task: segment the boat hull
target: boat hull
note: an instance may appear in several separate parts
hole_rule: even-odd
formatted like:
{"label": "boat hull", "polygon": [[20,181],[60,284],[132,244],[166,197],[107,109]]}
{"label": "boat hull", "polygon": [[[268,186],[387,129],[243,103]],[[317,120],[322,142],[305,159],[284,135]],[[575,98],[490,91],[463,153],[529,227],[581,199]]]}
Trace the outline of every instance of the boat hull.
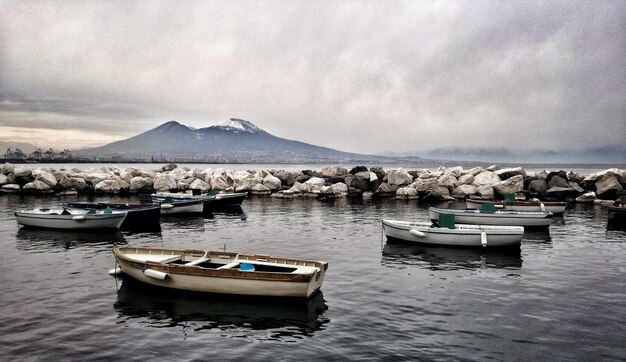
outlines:
{"label": "boat hull", "polygon": [[201,214],[204,208],[202,200],[191,200],[189,201],[175,201],[171,204],[167,204],[163,203],[160,204],[161,209],[160,212],[161,215],[178,215]]}
{"label": "boat hull", "polygon": [[75,203],[63,203],[62,206],[66,208],[81,209],[88,209],[92,208],[99,210],[109,207],[114,210],[120,211],[124,211],[128,214],[120,227],[121,230],[152,230],[160,228],[159,220],[161,212],[159,206],[125,204],[105,203],[73,202]]}
{"label": "boat hull", "polygon": [[521,226],[531,228],[548,228],[552,222],[553,213],[541,212],[498,211],[491,213],[480,212],[478,209],[452,209],[432,208],[429,208],[429,218],[433,221],[439,220],[439,213],[455,214],[455,222],[463,224],[484,225],[517,226]]}
{"label": "boat hull", "polygon": [[482,204],[490,203],[494,204],[496,208],[502,210],[533,212],[551,212],[554,214],[563,214],[566,209],[567,203],[563,202],[552,202],[530,201],[511,201],[489,200],[466,199],[466,208],[480,208]]}
{"label": "boat hull", "polygon": [[[133,259],[125,250],[144,252],[152,250],[156,253],[151,256],[159,257],[157,249],[126,248],[114,247],[116,261],[122,273],[138,281],[155,286],[184,291],[238,295],[272,297],[309,298],[321,288],[327,267],[327,263],[289,259],[249,256],[245,259],[240,255],[232,253],[211,252],[211,260],[227,257],[220,262],[221,267],[202,267],[203,264],[191,265],[174,264],[167,261],[152,260],[142,261],[143,256]],[[294,261],[298,263],[308,263],[307,273],[303,274],[277,273],[262,271],[243,271],[238,268],[227,267],[232,264],[251,263],[259,267],[275,268],[290,267]],[[183,259],[190,255],[196,254],[196,262],[201,259],[198,255],[202,255],[206,251],[199,251],[176,249],[166,249],[165,257],[170,256],[183,255]],[[167,275],[162,279],[158,277],[163,275]],[[301,264],[300,268],[307,268]]]}
{"label": "boat hull", "polygon": [[213,196],[205,195],[198,195],[179,193],[157,193],[151,195],[151,199],[156,202],[161,202],[167,198],[171,198],[175,201],[196,200],[202,200],[203,204],[203,212],[208,213],[212,211],[220,210],[226,208],[240,206],[247,196],[247,193],[243,192],[237,193],[228,193],[212,195]]}
{"label": "boat hull", "polygon": [[622,206],[609,206],[608,209],[608,222],[607,227],[611,230],[626,230],[626,207]]}
{"label": "boat hull", "polygon": [[124,220],[126,213],[101,214],[90,215],[86,214],[77,214],[63,215],[60,210],[57,214],[39,214],[30,212],[16,211],[15,216],[16,220],[20,225],[28,227],[73,230],[96,229],[119,229]]}
{"label": "boat hull", "polygon": [[[432,227],[427,223],[422,223],[391,220],[383,220],[382,223],[384,232],[388,239],[391,243],[414,244],[425,244],[447,246],[476,247],[503,247],[520,246],[524,231],[524,227],[502,227],[496,226],[458,225],[453,229]],[[485,233],[485,244],[483,244],[483,233]],[[411,232],[411,230],[416,230],[419,232]]]}

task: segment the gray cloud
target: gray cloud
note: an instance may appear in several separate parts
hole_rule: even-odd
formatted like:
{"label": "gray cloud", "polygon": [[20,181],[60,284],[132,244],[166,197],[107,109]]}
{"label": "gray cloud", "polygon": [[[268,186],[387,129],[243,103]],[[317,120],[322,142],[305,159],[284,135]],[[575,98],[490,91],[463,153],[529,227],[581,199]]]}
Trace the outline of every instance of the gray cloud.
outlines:
{"label": "gray cloud", "polygon": [[452,2],[404,2],[366,1],[344,2],[301,1],[167,2],[0,2],[0,126],[82,129],[110,134],[129,135],[150,129],[171,118],[191,126],[206,126],[228,117],[241,117],[276,135],[348,151],[371,153],[387,150],[407,151],[449,146],[507,146],[520,149],[538,147],[579,147],[626,142],[626,3],[620,1]]}

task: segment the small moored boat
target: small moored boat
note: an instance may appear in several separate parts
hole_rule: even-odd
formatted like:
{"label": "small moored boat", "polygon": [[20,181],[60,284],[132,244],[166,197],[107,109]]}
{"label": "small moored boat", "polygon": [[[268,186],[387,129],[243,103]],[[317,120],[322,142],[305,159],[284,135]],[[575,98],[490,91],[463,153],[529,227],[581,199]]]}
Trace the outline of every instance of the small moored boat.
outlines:
{"label": "small moored boat", "polygon": [[382,220],[383,229],[389,243],[418,244],[426,244],[446,246],[479,247],[489,247],[520,246],[524,231],[524,228],[519,226],[505,226],[471,225],[453,224],[447,227],[424,222],[417,222],[390,220]]}
{"label": "small moored boat", "polygon": [[281,258],[263,255],[239,254],[231,252],[179,249],[121,247],[115,245],[113,250],[118,268],[111,270],[110,274],[122,273],[141,282],[157,286],[179,290],[213,293],[258,296],[309,298],[320,289],[328,266],[326,262],[286,258]]}
{"label": "small moored boat", "polygon": [[485,204],[494,204],[495,208],[500,210],[517,211],[551,212],[554,214],[563,214],[567,206],[567,202],[549,201],[514,201],[490,200],[470,199],[466,199],[466,208],[479,208]]}
{"label": "small moored boat", "polygon": [[161,210],[161,215],[177,215],[200,214],[203,212],[203,201],[194,199],[183,199],[175,200],[171,198],[167,197],[164,200],[156,202],[159,206]]}
{"label": "small moored boat", "polygon": [[441,214],[454,214],[456,222],[463,224],[523,226],[526,227],[545,228],[550,226],[553,216],[552,212],[526,212],[522,211],[490,210],[483,206],[481,209],[452,209],[429,207],[429,218],[433,221],[438,221]]}
{"label": "small moored boat", "polygon": [[611,230],[626,230],[626,206],[622,205],[623,206],[608,206],[608,219],[607,228]]}
{"label": "small moored boat", "polygon": [[217,210],[230,207],[240,206],[243,201],[247,196],[247,192],[229,193],[217,193],[213,191],[204,194],[194,193],[191,194],[187,193],[167,193],[167,192],[151,194],[152,201],[160,202],[168,198],[170,198],[175,201],[194,200],[202,200],[204,207],[204,212],[208,212],[213,210]]}
{"label": "small moored boat", "polygon": [[128,213],[120,228],[124,230],[150,229],[159,227],[160,211],[160,206],[141,204],[98,202],[69,202],[61,204],[65,209],[71,209],[88,210],[92,208],[98,210],[104,210],[107,208],[117,211],[122,211]]}
{"label": "small moored boat", "polygon": [[110,208],[98,211],[94,209],[84,210],[78,210],[39,208],[41,209],[15,211],[14,215],[18,224],[29,227],[79,230],[82,229],[119,229],[126,216],[126,212],[110,210]]}

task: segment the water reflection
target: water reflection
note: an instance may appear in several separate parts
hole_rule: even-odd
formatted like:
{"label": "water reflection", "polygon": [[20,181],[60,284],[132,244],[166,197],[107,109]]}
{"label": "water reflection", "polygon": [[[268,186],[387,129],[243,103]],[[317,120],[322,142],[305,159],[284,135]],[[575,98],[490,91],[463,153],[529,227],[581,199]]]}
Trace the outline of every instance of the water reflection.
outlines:
{"label": "water reflection", "polygon": [[43,249],[47,250],[54,249],[68,249],[83,246],[89,246],[112,245],[115,243],[126,243],[123,236],[118,230],[105,231],[101,230],[95,231],[78,231],[46,229],[32,229],[21,227],[16,234],[17,249],[22,250],[28,250]]}
{"label": "water reflection", "polygon": [[[256,299],[251,297],[233,297],[213,295],[183,294],[147,286],[125,277],[118,291],[114,307],[118,314],[119,324],[137,319],[143,323],[147,321],[148,326],[157,328],[170,327],[192,328],[197,331],[208,329],[232,330],[240,337],[243,329],[245,336],[257,339],[297,339],[307,336],[311,336],[317,331],[323,329],[330,320],[322,316],[328,308],[321,292],[311,299],[293,301]],[[269,332],[260,337],[256,331],[265,331]]]}
{"label": "water reflection", "polygon": [[552,244],[552,239],[549,230],[525,230],[523,237],[523,243],[530,242],[538,244]]}
{"label": "water reflection", "polygon": [[406,245],[396,245],[386,244],[383,249],[382,254],[382,264],[391,267],[413,266],[431,270],[448,270],[471,269],[496,268],[505,268],[520,269],[522,266],[521,252],[520,248],[513,248],[500,251],[499,250],[476,248],[458,248],[426,246]]}
{"label": "water reflection", "polygon": [[228,218],[235,218],[244,221],[247,219],[247,215],[241,206],[229,206],[216,210],[210,210],[203,213],[203,216],[208,219],[213,219],[217,216],[225,216]]}
{"label": "water reflection", "polygon": [[160,219],[161,225],[163,227],[167,227],[175,229],[182,229],[200,231],[204,231],[204,217],[200,216],[190,216],[162,215]]}

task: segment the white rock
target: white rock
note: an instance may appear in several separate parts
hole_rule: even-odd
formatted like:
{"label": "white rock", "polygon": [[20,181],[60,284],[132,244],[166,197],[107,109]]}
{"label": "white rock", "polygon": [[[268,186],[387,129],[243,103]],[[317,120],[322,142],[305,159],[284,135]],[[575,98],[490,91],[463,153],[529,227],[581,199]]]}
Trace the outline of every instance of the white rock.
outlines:
{"label": "white rock", "polygon": [[83,190],[89,187],[87,183],[86,183],[84,179],[77,177],[70,177],[64,176],[59,183],[65,188],[72,188],[76,190]]}
{"label": "white rock", "polygon": [[272,191],[279,190],[281,186],[281,182],[280,179],[270,174],[264,177],[263,180],[262,184],[270,190]]}
{"label": "white rock", "polygon": [[0,186],[4,185],[8,183],[8,177],[3,174],[0,174]]}
{"label": "white rock", "polygon": [[391,170],[386,174],[387,184],[400,186],[405,185],[409,185],[413,182],[413,178],[408,172],[401,168],[397,170]]}
{"label": "white rock", "polygon": [[475,176],[473,183],[475,185],[479,187],[482,186],[487,185],[491,186],[494,184],[502,181],[500,177],[499,177],[494,173],[489,171],[485,171]]}
{"label": "white rock", "polygon": [[521,192],[523,189],[523,175],[516,175],[506,180],[493,184],[492,186],[494,190],[503,195],[513,193]]}
{"label": "white rock", "polygon": [[455,186],[459,187],[458,186],[467,184],[468,185],[473,183],[475,178],[474,177],[472,174],[465,174],[458,178],[458,179],[455,185]]}
{"label": "white rock", "polygon": [[14,168],[14,172],[13,173],[14,177],[29,177],[32,175],[32,171],[30,168],[22,166],[18,166]]}
{"label": "white rock", "polygon": [[348,187],[345,183],[339,182],[340,183],[336,183],[330,186],[332,189],[334,194],[347,194],[348,192]]}
{"label": "white rock", "polygon": [[492,186],[488,185],[477,186],[477,195],[478,195],[483,199],[493,199],[495,196],[494,190]]}
{"label": "white rock", "polygon": [[449,174],[445,174],[438,178],[438,185],[446,187],[450,190],[452,190],[457,182],[457,178]]}
{"label": "white rock", "polygon": [[256,184],[250,191],[251,193],[255,195],[267,195],[271,194],[271,190],[265,186],[261,184]]}
{"label": "white rock", "polygon": [[211,188],[210,184],[200,179],[195,179],[189,186],[190,189],[198,189],[202,191],[203,192],[210,190]]}
{"label": "white rock", "polygon": [[412,187],[418,192],[424,192],[433,190],[434,188],[438,186],[438,183],[437,178],[426,178],[424,179],[418,178],[415,182],[411,184],[411,188]]}
{"label": "white rock", "polygon": [[342,175],[347,175],[349,171],[345,168],[336,166],[325,166],[327,167],[322,168],[321,173],[322,177],[327,177],[325,178]]}
{"label": "white rock", "polygon": [[19,184],[6,184],[1,187],[0,190],[1,191],[5,193],[18,193],[21,191],[20,186]]}
{"label": "white rock", "polygon": [[138,176],[131,178],[130,185],[130,190],[135,192],[145,187],[153,184],[152,180],[149,179],[144,177]]}
{"label": "white rock", "polygon": [[468,196],[475,195],[477,192],[477,187],[473,185],[469,184],[464,184],[459,186],[452,191],[451,196],[458,199],[463,199],[467,197]]}
{"label": "white rock", "polygon": [[309,191],[318,190],[319,190],[324,186],[325,182],[324,178],[313,177],[311,178],[305,182],[309,187]]}
{"label": "white rock", "polygon": [[169,174],[164,173],[160,173],[155,176],[154,181],[154,189],[158,191],[162,191],[166,190],[175,189],[177,186],[177,182],[174,176]]}
{"label": "white rock", "polygon": [[1,172],[2,174],[7,175],[14,173],[15,166],[13,164],[9,163],[5,163],[2,167]]}
{"label": "white rock", "polygon": [[396,198],[399,199],[416,199],[418,198],[418,194],[416,190],[412,187],[408,186],[404,187],[400,187],[396,192]]}
{"label": "white rock", "polygon": [[57,180],[55,176],[51,173],[40,169],[36,169],[32,171],[32,174],[35,179],[40,181],[46,183],[48,186],[53,187],[57,184]]}
{"label": "white rock", "polygon": [[52,192],[52,190],[51,186],[43,181],[39,180],[35,180],[34,182],[33,180],[33,185],[35,186],[36,190],[43,193]]}
{"label": "white rock", "polygon": [[121,192],[123,190],[130,190],[130,185],[126,182],[120,178],[116,178],[114,179],[110,179],[104,180],[100,182],[94,186],[94,191],[98,193],[98,192],[105,193],[112,193],[116,194]]}
{"label": "white rock", "polygon": [[88,183],[94,185],[95,185],[105,180],[109,179],[109,175],[105,173],[101,172],[89,172],[91,173],[86,173],[84,176],[84,180]]}
{"label": "white rock", "polygon": [[292,187],[291,186],[290,191],[302,193],[305,193],[310,191],[310,187],[309,184],[303,183],[296,181]]}

